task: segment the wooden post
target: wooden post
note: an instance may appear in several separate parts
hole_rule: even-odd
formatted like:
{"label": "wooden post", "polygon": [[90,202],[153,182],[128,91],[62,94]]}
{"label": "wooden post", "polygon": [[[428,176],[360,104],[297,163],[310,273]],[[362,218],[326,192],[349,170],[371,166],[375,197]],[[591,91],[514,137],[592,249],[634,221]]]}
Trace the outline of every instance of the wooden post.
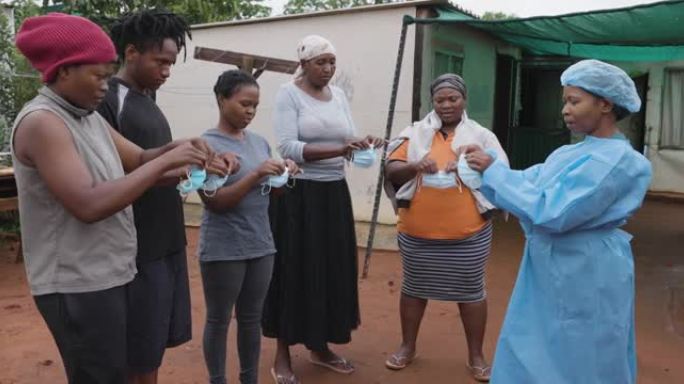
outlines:
{"label": "wooden post", "polygon": [[239,66],[240,70],[249,74],[252,75],[252,71],[254,64],[254,58],[250,56],[246,55],[245,54],[242,58],[242,64],[243,65]]}

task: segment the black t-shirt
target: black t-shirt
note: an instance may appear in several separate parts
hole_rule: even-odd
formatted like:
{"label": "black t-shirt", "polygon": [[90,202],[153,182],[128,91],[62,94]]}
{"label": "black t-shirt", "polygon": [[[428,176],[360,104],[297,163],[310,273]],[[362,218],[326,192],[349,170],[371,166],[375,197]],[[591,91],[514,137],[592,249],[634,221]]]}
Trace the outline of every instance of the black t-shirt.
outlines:
{"label": "black t-shirt", "polygon": [[[143,263],[159,259],[183,249],[186,244],[182,201],[178,192],[174,186],[156,186],[145,192],[133,205],[138,244],[137,263]],[[160,147],[172,141],[170,127],[165,117],[151,96],[139,92],[129,87],[121,79],[113,77],[109,83],[109,89],[102,104],[98,108],[98,112],[119,132],[129,140],[144,149]]]}

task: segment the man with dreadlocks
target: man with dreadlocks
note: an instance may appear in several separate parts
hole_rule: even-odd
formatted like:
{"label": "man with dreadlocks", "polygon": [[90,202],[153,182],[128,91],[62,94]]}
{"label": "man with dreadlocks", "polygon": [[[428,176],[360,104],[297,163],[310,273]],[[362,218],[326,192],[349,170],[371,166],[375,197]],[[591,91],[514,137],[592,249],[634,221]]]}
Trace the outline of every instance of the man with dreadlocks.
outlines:
{"label": "man with dreadlocks", "polygon": [[[130,383],[156,383],[165,348],[177,346],[191,339],[190,297],[185,249],[186,242],[182,201],[174,186],[158,186],[148,191],[133,204],[138,243],[137,262],[138,273],[128,287],[128,362]],[[144,149],[162,146],[172,140],[170,128],[167,120],[155,102],[155,92],[166,80],[180,50],[185,48],[186,36],[190,37],[189,25],[179,16],[162,10],[146,10],[124,15],[111,26],[111,34],[120,62],[118,73],[109,80],[109,89],[98,111],[122,135]],[[235,156],[223,154],[228,169],[236,168]]]}

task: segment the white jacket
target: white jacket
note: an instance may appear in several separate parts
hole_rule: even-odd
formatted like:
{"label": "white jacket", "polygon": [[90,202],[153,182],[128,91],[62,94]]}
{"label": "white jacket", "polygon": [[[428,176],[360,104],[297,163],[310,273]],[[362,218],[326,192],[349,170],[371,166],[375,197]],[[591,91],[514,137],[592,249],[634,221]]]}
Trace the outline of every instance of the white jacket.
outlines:
{"label": "white jacket", "polygon": [[[430,152],[431,147],[434,136],[442,127],[442,122],[437,113],[433,110],[422,120],[406,128],[395,138],[389,143],[387,152],[388,156],[402,144],[405,140],[409,140],[407,158],[408,163],[418,161]],[[460,123],[455,129],[455,135],[451,145],[454,152],[460,147],[471,144],[476,144],[485,149],[493,149],[497,154],[497,159],[509,164],[507,156],[493,132],[483,127],[475,121],[468,118],[467,114],[464,110]],[[385,178],[385,191],[392,202],[396,212],[397,208],[396,200],[411,200],[415,194],[418,182],[418,176],[406,183],[396,192],[389,181]],[[478,190],[471,190],[476,200],[479,212],[484,213],[495,208]]]}

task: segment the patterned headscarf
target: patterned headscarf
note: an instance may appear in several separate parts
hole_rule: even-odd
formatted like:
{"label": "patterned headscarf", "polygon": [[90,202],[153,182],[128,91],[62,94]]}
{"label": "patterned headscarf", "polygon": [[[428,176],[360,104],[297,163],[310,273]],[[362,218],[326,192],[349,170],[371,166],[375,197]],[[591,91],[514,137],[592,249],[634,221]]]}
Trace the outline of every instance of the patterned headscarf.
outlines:
{"label": "patterned headscarf", "polygon": [[454,74],[449,73],[438,76],[432,83],[430,87],[431,96],[433,96],[437,91],[441,89],[448,88],[454,89],[461,93],[464,98],[467,98],[467,88],[465,82],[461,76]]}
{"label": "patterned headscarf", "polygon": [[[336,55],[336,50],[330,41],[318,35],[309,35],[302,39],[297,46],[297,54],[300,61],[307,61],[324,54],[331,54]],[[295,78],[298,78],[304,75],[300,64],[295,74]]]}

